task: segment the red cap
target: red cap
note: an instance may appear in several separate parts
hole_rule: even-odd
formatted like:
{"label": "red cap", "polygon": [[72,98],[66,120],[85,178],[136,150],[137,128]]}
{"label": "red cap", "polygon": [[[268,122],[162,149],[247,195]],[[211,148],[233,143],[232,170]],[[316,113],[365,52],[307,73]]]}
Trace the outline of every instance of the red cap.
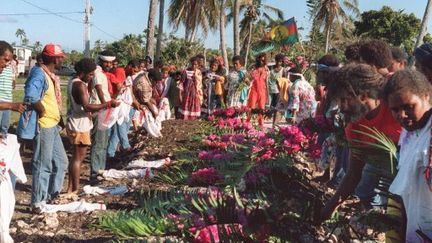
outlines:
{"label": "red cap", "polygon": [[59,45],[50,43],[50,44],[45,45],[45,46],[42,53],[44,55],[54,57],[63,57],[65,56],[60,46]]}

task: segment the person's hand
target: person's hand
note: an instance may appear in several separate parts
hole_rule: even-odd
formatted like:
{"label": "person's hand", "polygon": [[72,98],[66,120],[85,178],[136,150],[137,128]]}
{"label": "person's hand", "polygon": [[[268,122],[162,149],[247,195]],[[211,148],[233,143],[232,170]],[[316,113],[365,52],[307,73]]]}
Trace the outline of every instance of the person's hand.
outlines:
{"label": "person's hand", "polygon": [[157,109],[153,108],[151,109],[150,110],[154,118],[156,119],[158,115],[158,113]]}
{"label": "person's hand", "polygon": [[290,124],[296,124],[296,120],[295,117],[289,117],[291,118],[287,118],[287,122]]}
{"label": "person's hand", "polygon": [[114,108],[119,106],[121,102],[117,100],[112,100],[111,107],[113,107]]}
{"label": "person's hand", "polygon": [[27,105],[23,103],[12,103],[11,106],[11,110],[21,113],[25,111],[27,109]]}

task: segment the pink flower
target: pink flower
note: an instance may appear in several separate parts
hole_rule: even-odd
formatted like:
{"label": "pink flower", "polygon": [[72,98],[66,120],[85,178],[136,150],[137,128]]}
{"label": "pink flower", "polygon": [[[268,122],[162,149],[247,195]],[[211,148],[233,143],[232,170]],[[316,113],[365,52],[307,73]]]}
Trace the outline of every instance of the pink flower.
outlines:
{"label": "pink flower", "polygon": [[258,146],[265,147],[273,146],[275,144],[275,140],[271,138],[263,137],[261,138],[260,139],[258,143]]}
{"label": "pink flower", "polygon": [[199,234],[195,238],[193,242],[196,243],[206,243],[217,242],[221,242],[218,233],[219,230],[218,227],[223,227],[228,235],[232,234],[232,230],[234,227],[236,232],[242,232],[242,225],[236,224],[225,224],[223,225],[210,225],[200,229],[196,228],[197,227],[190,228],[189,231],[193,234],[194,234],[199,230]]}
{"label": "pink flower", "polygon": [[225,123],[224,119],[220,118],[217,123],[217,126],[220,127],[225,127]]}
{"label": "pink flower", "polygon": [[206,186],[213,185],[218,182],[219,182],[224,179],[224,176],[219,173],[216,169],[212,167],[208,167],[208,168],[199,169],[199,170],[192,172],[190,185],[201,186]]}
{"label": "pink flower", "polygon": [[314,144],[310,146],[309,149],[310,154],[313,159],[319,159],[321,156],[321,146],[318,145],[318,144]]}
{"label": "pink flower", "polygon": [[228,117],[233,117],[236,111],[235,110],[233,107],[229,107],[231,108],[227,108],[225,111],[225,115]]}

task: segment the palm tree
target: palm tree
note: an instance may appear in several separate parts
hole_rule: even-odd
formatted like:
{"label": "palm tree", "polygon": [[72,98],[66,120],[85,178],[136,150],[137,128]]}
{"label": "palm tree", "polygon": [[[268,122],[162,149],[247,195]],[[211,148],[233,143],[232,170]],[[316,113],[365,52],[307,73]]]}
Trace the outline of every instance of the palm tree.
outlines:
{"label": "palm tree", "polygon": [[[24,30],[25,29],[18,28],[16,31],[15,36],[16,34],[16,37],[20,39],[21,45],[25,44],[23,42],[26,38],[26,34]],[[28,40],[27,41],[28,43]]]}
{"label": "palm tree", "polygon": [[247,66],[248,59],[249,55],[249,52],[251,44],[252,36],[253,24],[257,19],[260,13],[259,12],[259,11],[254,4],[250,4],[252,5],[249,5],[245,14],[245,20],[248,20],[248,26],[249,28],[247,46],[246,45],[245,63],[244,61],[246,68]]}
{"label": "palm tree", "polygon": [[41,45],[40,41],[35,41],[33,45],[33,48],[34,52],[41,52],[42,50],[42,43]]}
{"label": "palm tree", "polygon": [[146,56],[150,56],[153,60],[154,56],[154,42],[155,24],[155,20],[157,9],[157,4],[158,4],[157,0],[150,0],[149,12],[148,21],[147,33],[146,50]]}
{"label": "palm tree", "polygon": [[159,10],[159,21],[157,38],[156,49],[156,60],[159,61],[161,56],[161,50],[163,34],[164,18],[164,14],[165,0],[158,0],[160,1]]}
{"label": "palm tree", "polygon": [[203,35],[206,36],[209,30],[214,30],[218,29],[218,18],[215,16],[219,16],[219,6],[215,0],[171,0],[168,10],[169,23],[174,29],[175,32],[181,24],[185,27],[185,39],[192,43],[195,39],[198,28],[201,28]]}
{"label": "palm tree", "polygon": [[309,0],[308,5],[310,9],[309,13],[313,21],[313,25],[324,29],[326,39],[325,52],[326,54],[329,50],[330,42],[331,32],[334,27],[341,28],[345,25],[353,22],[349,15],[348,11],[355,15],[353,17],[358,17],[360,13],[358,6],[358,0]]}
{"label": "palm tree", "polygon": [[426,34],[427,30],[427,25],[429,21],[429,16],[432,6],[432,0],[428,0],[423,18],[421,25],[421,29],[414,48],[415,48],[419,47],[422,43],[423,39]]}
{"label": "palm tree", "polygon": [[[282,10],[272,6],[264,4],[262,0],[241,0],[239,12],[243,12],[244,18],[239,22],[240,30],[240,35],[243,40],[242,42],[243,44],[242,50],[245,51],[245,65],[247,65],[247,58],[249,55],[249,50],[252,43],[253,37],[256,33],[252,31],[256,22],[261,20],[270,25],[275,22],[280,22],[284,19],[284,16]],[[231,21],[235,15],[229,12],[227,20]],[[276,21],[270,16],[274,14],[277,16],[277,21]],[[263,32],[259,32],[258,34],[262,35]]]}
{"label": "palm tree", "polygon": [[241,4],[241,0],[234,0],[233,9],[233,21],[234,49],[234,55],[239,55],[240,53],[240,35],[239,16],[240,8]]}
{"label": "palm tree", "polygon": [[220,47],[224,61],[225,70],[228,71],[229,69],[228,57],[226,48],[225,43],[225,9],[226,7],[225,0],[220,0],[219,20],[220,36]]}

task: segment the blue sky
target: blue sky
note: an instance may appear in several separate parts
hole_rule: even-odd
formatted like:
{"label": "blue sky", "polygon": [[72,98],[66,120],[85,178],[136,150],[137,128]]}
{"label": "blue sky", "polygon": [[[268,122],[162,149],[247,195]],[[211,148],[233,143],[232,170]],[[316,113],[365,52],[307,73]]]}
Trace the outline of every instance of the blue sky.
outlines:
{"label": "blue sky", "polygon": [[[39,41],[43,44],[50,42],[59,43],[66,50],[83,50],[83,24],[79,23],[83,20],[83,13],[60,14],[67,18],[62,18],[55,15],[4,15],[8,14],[33,13],[47,13],[32,5],[54,12],[83,12],[85,0],[11,0],[2,2],[0,10],[0,38],[10,42],[20,42],[14,34],[18,28],[24,29],[30,42]],[[127,33],[140,34],[147,26],[147,21],[149,0],[90,0],[94,10],[91,21],[97,28],[93,27],[91,34],[91,43],[98,39],[110,42],[120,38]],[[390,6],[394,9],[402,9],[408,13],[413,13],[421,19],[426,5],[427,0],[359,0],[360,11],[366,11],[372,9],[379,9],[385,5]],[[297,20],[298,26],[307,29],[311,28],[307,13],[306,0],[265,0],[265,3],[282,9],[286,19],[294,16]],[[207,48],[218,48],[219,40],[217,32],[209,34],[204,40]],[[232,48],[232,24],[227,26],[227,45]],[[165,32],[170,33],[174,31],[166,23]],[[175,34],[184,36],[184,29],[179,29]],[[171,0],[165,0],[167,6]],[[428,26],[429,30],[432,26],[432,21]],[[307,32],[303,31],[302,35],[306,36]]]}

